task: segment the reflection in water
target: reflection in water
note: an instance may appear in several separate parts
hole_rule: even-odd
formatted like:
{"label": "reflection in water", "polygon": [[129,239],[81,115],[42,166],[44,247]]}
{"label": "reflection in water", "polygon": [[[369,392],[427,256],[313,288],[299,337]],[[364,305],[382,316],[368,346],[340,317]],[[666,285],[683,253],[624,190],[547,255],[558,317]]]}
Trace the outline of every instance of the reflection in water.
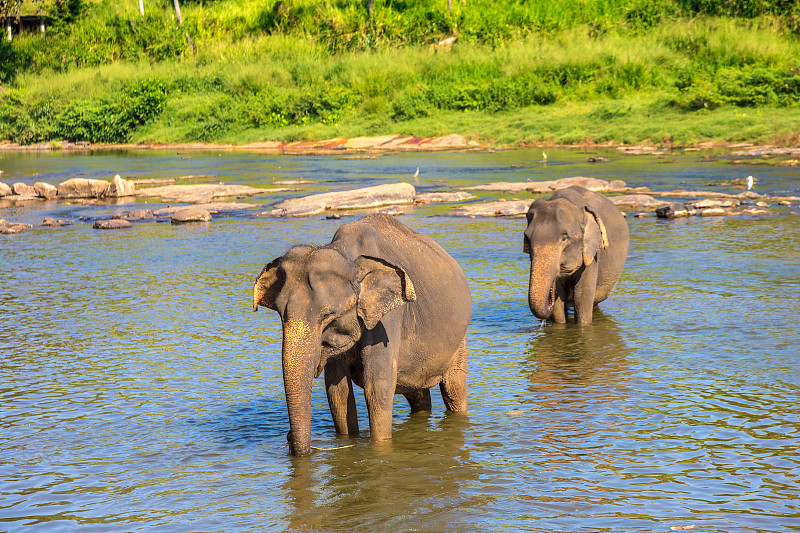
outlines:
{"label": "reflection in water", "polygon": [[479,504],[462,489],[480,475],[480,468],[471,461],[465,445],[465,432],[472,432],[466,416],[449,416],[436,420],[422,415],[414,415],[395,427],[392,441],[367,444],[315,453],[308,458],[292,458],[291,472],[284,485],[290,508],[287,531],[398,531],[417,528],[422,523],[428,531],[458,530],[458,524],[469,527],[460,512],[461,507]]}
{"label": "reflection in water", "polygon": [[543,408],[569,408],[570,404],[597,403],[610,403],[620,397],[616,387],[624,380],[627,374],[626,362],[628,350],[616,324],[613,319],[605,315],[601,309],[595,308],[592,325],[580,326],[569,324],[550,324],[533,338],[528,348],[528,364],[533,367],[530,377],[530,387],[535,397],[541,397]]}

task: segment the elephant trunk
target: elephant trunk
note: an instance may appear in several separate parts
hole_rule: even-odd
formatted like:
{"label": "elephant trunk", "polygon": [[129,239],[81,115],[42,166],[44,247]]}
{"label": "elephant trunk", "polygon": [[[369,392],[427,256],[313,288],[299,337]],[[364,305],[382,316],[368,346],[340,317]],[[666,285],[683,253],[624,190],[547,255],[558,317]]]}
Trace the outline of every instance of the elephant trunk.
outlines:
{"label": "elephant trunk", "polygon": [[321,346],[308,324],[302,321],[288,321],[283,327],[283,340],[282,361],[285,392],[291,431],[288,438],[291,454],[300,456],[310,454],[311,394],[314,371],[319,361]]}
{"label": "elephant trunk", "polygon": [[556,284],[559,271],[559,255],[554,247],[550,249],[532,250],[531,256],[531,265],[528,296],[529,306],[534,316],[542,320],[551,318],[556,300]]}

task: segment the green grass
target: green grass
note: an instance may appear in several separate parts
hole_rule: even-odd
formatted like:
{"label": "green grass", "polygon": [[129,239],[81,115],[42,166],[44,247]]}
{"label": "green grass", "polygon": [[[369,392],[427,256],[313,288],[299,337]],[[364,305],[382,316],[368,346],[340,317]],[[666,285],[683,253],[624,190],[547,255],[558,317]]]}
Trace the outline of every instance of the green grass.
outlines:
{"label": "green grass", "polygon": [[[800,45],[794,30],[792,3],[705,2],[699,8],[687,0],[658,2],[608,0],[553,2],[538,0],[500,4],[483,0],[455,1],[452,15],[446,12],[446,2],[377,2],[371,19],[363,3],[298,0],[284,3],[235,0],[183,4],[184,28],[178,28],[170,11],[153,8],[143,20],[134,4],[99,0],[84,6],[68,30],[44,37],[30,34],[0,46],[0,65],[11,65],[0,89],[0,138],[26,143],[55,139],[145,143],[286,141],[401,133],[424,136],[460,133],[480,141],[498,144],[608,142],[690,143],[705,140],[794,142],[800,131]],[[432,45],[449,33],[459,34],[452,48],[438,49]],[[729,15],[755,14],[756,18],[708,16],[713,10]],[[189,50],[187,35],[198,45],[196,55]]]}

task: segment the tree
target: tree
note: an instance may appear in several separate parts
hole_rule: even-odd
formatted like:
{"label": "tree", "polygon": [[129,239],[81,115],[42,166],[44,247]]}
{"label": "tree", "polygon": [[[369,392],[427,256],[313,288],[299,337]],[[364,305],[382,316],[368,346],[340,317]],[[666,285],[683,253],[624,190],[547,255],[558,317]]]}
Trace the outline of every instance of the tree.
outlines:
{"label": "tree", "polygon": [[139,0],[139,7],[140,15],[143,16],[144,16],[144,11],[143,0]]}
{"label": "tree", "polygon": [[183,23],[180,9],[179,0],[173,0],[175,10],[179,26],[182,26]]}

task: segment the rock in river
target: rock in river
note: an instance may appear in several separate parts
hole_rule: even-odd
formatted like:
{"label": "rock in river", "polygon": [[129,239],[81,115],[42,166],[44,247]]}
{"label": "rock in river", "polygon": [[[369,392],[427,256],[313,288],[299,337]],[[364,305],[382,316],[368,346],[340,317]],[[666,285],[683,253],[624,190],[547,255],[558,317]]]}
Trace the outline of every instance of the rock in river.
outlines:
{"label": "rock in river", "polygon": [[109,185],[108,181],[93,179],[77,178],[73,178],[59,184],[57,198],[99,198],[103,196]]}
{"label": "rock in river", "polygon": [[2,182],[0,182],[0,197],[8,196],[12,194],[13,192],[10,186]]}
{"label": "rock in river", "polygon": [[397,183],[370,187],[346,191],[330,192],[286,200],[276,205],[273,211],[262,213],[274,216],[309,216],[319,214],[329,210],[344,209],[357,209],[379,207],[389,205],[409,204],[414,201],[415,193],[414,187],[407,183]]}
{"label": "rock in river", "polygon": [[30,230],[33,226],[31,224],[17,223],[9,222],[4,219],[0,219],[0,234],[14,234],[19,233]]}
{"label": "rock in river", "polygon": [[639,209],[654,208],[666,204],[667,202],[653,198],[652,196],[640,194],[635,194],[631,195],[611,196],[607,198],[619,208]]}
{"label": "rock in river", "polygon": [[490,217],[513,216],[520,216],[525,214],[531,205],[532,200],[512,200],[510,201],[502,201],[486,202],[459,207],[453,214],[457,216],[472,217]]}
{"label": "rock in river", "polygon": [[457,191],[455,192],[442,192],[422,193],[415,196],[414,201],[415,204],[448,203],[455,203],[475,199],[474,195],[461,191]]}
{"label": "rock in river", "polygon": [[35,182],[34,187],[35,193],[40,197],[46,199],[51,199],[56,197],[58,191],[56,187],[50,184],[42,182]]}
{"label": "rock in river", "polygon": [[95,229],[108,230],[119,229],[123,229],[132,227],[132,225],[129,221],[121,219],[113,219],[109,220],[100,220],[95,222],[93,226]]}
{"label": "rock in river", "polygon": [[195,206],[188,206],[190,207],[185,207],[174,212],[171,217],[171,224],[183,224],[197,222],[207,222],[211,220],[211,214],[206,210],[201,207]]}
{"label": "rock in river", "polygon": [[115,175],[111,183],[108,187],[105,193],[105,197],[120,197],[131,196],[135,194],[135,184],[131,181],[126,180],[117,175]]}
{"label": "rock in river", "polygon": [[137,190],[135,194],[138,197],[155,197],[170,201],[192,203],[208,203],[214,198],[236,196],[245,196],[286,191],[290,189],[263,189],[246,186],[231,184],[217,183],[219,184],[203,184],[171,185]]}

